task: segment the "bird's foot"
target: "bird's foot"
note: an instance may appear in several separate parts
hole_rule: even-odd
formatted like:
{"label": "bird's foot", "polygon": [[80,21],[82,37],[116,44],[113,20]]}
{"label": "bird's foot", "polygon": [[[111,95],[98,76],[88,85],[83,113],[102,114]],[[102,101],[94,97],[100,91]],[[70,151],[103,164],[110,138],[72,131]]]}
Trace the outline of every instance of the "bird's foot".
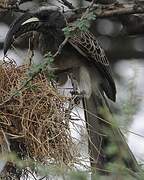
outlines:
{"label": "bird's foot", "polygon": [[84,96],[85,92],[83,91],[80,92],[76,91],[72,91],[70,92],[73,97],[74,104],[78,105],[79,103],[80,105],[80,102]]}

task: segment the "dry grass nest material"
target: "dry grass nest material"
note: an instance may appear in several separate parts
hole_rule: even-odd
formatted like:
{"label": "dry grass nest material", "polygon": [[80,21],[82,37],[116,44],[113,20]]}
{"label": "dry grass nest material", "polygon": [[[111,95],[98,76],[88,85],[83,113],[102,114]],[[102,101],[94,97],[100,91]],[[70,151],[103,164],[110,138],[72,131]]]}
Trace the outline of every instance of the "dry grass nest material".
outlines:
{"label": "dry grass nest material", "polygon": [[[57,90],[51,85],[44,74],[40,74],[35,78],[25,87],[18,91],[22,85],[28,78],[26,72],[28,70],[27,66],[22,66],[18,67],[12,63],[5,63],[0,66],[0,129],[0,142],[1,146],[6,143],[5,136],[10,143],[10,147],[11,151],[15,151],[20,157],[29,157],[42,162],[47,159],[51,159],[58,163],[63,162],[67,164],[72,161],[72,140],[70,134],[68,123],[69,120],[66,114],[66,110],[65,106],[66,98],[65,98],[58,94]],[[17,91],[17,93],[14,97],[10,98],[12,94]],[[7,98],[10,100],[6,102]]]}

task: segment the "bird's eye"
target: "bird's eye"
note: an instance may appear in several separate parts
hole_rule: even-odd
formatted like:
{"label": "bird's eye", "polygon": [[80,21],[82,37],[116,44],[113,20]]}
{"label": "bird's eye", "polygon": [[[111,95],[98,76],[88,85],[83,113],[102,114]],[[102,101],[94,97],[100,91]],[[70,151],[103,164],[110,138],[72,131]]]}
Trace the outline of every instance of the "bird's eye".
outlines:
{"label": "bird's eye", "polygon": [[45,15],[43,15],[38,18],[43,21],[49,20],[47,19],[49,18]]}
{"label": "bird's eye", "polygon": [[47,21],[49,18],[48,13],[46,12],[41,12],[41,14],[40,12],[38,16],[39,18],[39,19],[43,21]]}

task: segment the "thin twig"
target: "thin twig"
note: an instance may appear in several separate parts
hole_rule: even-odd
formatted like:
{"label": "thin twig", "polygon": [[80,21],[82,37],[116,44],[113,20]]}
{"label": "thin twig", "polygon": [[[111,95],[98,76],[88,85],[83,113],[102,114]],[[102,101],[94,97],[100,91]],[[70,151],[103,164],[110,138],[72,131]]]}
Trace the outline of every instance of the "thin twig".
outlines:
{"label": "thin twig", "polygon": [[10,97],[0,104],[0,106],[2,106],[6,103],[10,101],[13,97],[17,95],[18,92],[22,90],[22,89],[28,85],[28,83],[32,81],[35,76],[39,73],[40,73],[40,71],[38,72],[28,79],[18,90],[13,93]]}
{"label": "thin twig", "polygon": [[4,131],[3,130],[2,128],[1,131],[3,135],[5,142],[6,142],[8,151],[11,152],[10,145],[9,141],[8,140]]}
{"label": "thin twig", "polygon": [[59,45],[59,47],[57,51],[53,56],[53,58],[54,58],[59,55],[60,55],[63,48],[68,41],[69,39],[69,37],[66,37],[63,42]]}
{"label": "thin twig", "polygon": [[66,0],[59,0],[61,1],[58,0],[58,2],[62,2],[63,4],[64,5],[68,7],[70,9],[75,9],[75,7],[71,4],[73,3],[71,3]]}
{"label": "thin twig", "polygon": [[46,176],[43,177],[37,180],[42,180],[46,178]]}

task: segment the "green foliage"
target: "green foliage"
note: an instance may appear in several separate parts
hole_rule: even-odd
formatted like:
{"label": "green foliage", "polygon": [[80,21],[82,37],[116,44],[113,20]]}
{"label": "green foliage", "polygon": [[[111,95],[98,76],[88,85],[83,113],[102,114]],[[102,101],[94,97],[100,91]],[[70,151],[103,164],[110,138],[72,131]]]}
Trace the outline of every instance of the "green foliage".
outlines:
{"label": "green foliage", "polygon": [[77,30],[83,31],[85,32],[86,30],[87,32],[90,26],[91,21],[95,20],[96,19],[96,15],[92,12],[88,12],[90,13],[84,14],[85,15],[81,17],[83,18],[78,19],[72,24],[71,24],[63,29],[65,36],[68,37],[72,36]]}
{"label": "green foliage", "polygon": [[74,24],[76,28],[77,27],[79,30],[84,31],[88,31],[88,30],[90,26],[91,21],[94,20],[95,20],[96,17],[94,13],[92,12],[89,13],[81,19],[78,19],[77,22],[76,20]]}
{"label": "green foliage", "polygon": [[28,76],[33,78],[34,77],[37,75],[39,74],[37,73],[43,72],[47,72],[48,78],[51,79],[54,77],[53,72],[51,66],[53,64],[54,58],[52,54],[50,53],[52,52],[48,52],[47,55],[46,53],[42,62],[38,64],[34,64],[32,65],[30,70],[28,72]]}
{"label": "green foliage", "polygon": [[[24,170],[25,168],[29,167],[29,172],[33,172],[34,175],[36,171],[36,174],[41,176],[44,177],[53,177],[59,179],[59,178],[65,180],[89,180],[91,176],[91,179],[94,180],[109,180],[113,179],[132,180],[144,180],[144,173],[141,169],[139,172],[140,173],[135,173],[126,168],[121,164],[113,163],[109,163],[107,167],[108,171],[111,172],[111,176],[107,176],[99,174],[94,170],[94,172],[87,171],[71,170],[66,166],[61,164],[59,167],[53,164],[54,165],[50,165],[42,164],[31,159],[23,160],[19,159],[14,153],[10,153],[6,154],[2,154],[0,157],[0,160],[9,161],[13,163],[19,168]],[[37,179],[35,174],[35,179]]]}
{"label": "green foliage", "polygon": [[115,145],[117,144],[111,143],[111,145],[107,147],[106,152],[109,156],[112,155],[113,155],[118,152],[118,147]]}
{"label": "green foliage", "polygon": [[87,174],[84,172],[80,172],[76,171],[78,172],[71,172],[68,179],[70,180],[74,179],[75,180],[87,180],[88,178],[87,179]]}

